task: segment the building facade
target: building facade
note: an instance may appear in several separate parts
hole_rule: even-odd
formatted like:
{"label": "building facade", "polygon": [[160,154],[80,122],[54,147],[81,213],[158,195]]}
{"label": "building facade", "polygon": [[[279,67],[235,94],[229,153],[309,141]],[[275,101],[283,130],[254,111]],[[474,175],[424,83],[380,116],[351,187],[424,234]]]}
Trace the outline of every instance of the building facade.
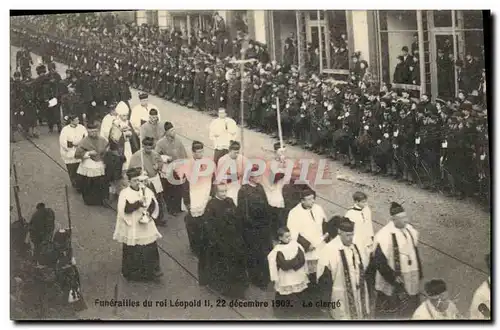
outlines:
{"label": "building facade", "polygon": [[[283,61],[287,51],[285,44],[294,45],[294,62],[303,67],[309,52],[316,52],[319,56],[320,72],[347,78],[352,65],[351,54],[360,53],[360,59],[366,61],[370,72],[377,81],[429,94],[433,97],[450,97],[457,94],[459,74],[453,64],[455,59],[464,59],[469,55],[484,67],[484,57],[483,12],[476,10],[389,10],[324,10],[308,11],[286,10],[260,10],[170,11],[162,10],[156,11],[148,10],[135,12],[135,20],[137,24],[155,24],[162,28],[176,29],[189,36],[194,31],[210,29],[214,24],[214,14],[222,18],[231,36],[235,36],[237,31],[248,33],[251,39],[267,45],[272,60]],[[416,59],[412,69],[412,78],[402,83],[394,79],[399,57],[403,55],[403,47],[408,48],[409,56]],[[334,59],[345,48],[348,54],[348,61],[339,62]],[[130,12],[121,12],[130,19]]]}
{"label": "building facade", "polygon": [[[382,83],[390,83],[395,86],[431,94],[433,98],[440,97],[451,97],[457,95],[459,74],[454,65],[456,59],[465,60],[469,55],[478,65],[478,69],[484,68],[484,36],[483,31],[484,21],[483,12],[476,10],[451,10],[359,11],[324,10],[320,11],[271,11],[267,16],[268,24],[256,26],[270,29],[269,38],[265,41],[271,51],[272,59],[283,61],[285,39],[295,39],[299,66],[303,63],[308,47],[316,49],[320,59],[320,72],[347,75],[353,61],[348,65],[335,66],[333,59],[337,49],[345,43],[349,55],[359,52],[361,59],[366,61],[374,78]],[[409,55],[417,59],[413,67],[415,79],[404,84],[395,83],[395,73],[398,62],[398,57],[403,55],[403,47],[407,47]]]}

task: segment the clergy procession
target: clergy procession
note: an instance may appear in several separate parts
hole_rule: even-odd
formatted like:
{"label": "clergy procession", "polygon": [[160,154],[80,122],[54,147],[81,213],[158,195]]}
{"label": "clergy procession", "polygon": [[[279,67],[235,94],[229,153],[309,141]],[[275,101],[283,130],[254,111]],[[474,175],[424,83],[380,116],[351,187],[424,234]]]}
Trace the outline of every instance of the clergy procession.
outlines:
{"label": "clergy procession", "polygon": [[[351,207],[341,213],[329,213],[318,202],[317,186],[304,179],[311,174],[304,164],[289,156],[288,135],[310,135],[299,124],[290,127],[288,103],[279,101],[294,97],[276,87],[266,100],[274,110],[257,118],[244,94],[248,74],[239,81],[242,92],[229,107],[222,103],[223,96],[213,97],[184,80],[176,87],[171,85],[178,78],[156,81],[156,68],[147,75],[140,74],[132,56],[127,63],[97,51],[93,63],[89,39],[86,46],[69,46],[64,39],[23,28],[14,28],[14,39],[22,44],[11,87],[11,123],[34,143],[44,138],[39,128],[47,124],[50,136],[57,129],[59,137],[59,157],[65,165],[73,191],[93,213],[116,208],[114,232],[106,233],[109,244],[120,244],[122,268],[114,270],[126,281],[140,285],[160,284],[182,274],[171,273],[161,261],[160,246],[173,222],[182,218],[190,252],[196,261],[198,285],[209,289],[225,299],[251,305],[257,302],[248,293],[251,286],[263,292],[274,291],[274,296],[269,305],[276,319],[393,320],[449,320],[466,319],[487,320],[491,318],[490,277],[474,293],[468,313],[460,313],[450,293],[447,278],[430,278],[426,273],[426,261],[421,251],[420,226],[414,226],[414,217],[403,198],[388,200],[380,211],[384,218],[372,219],[371,192],[361,186],[351,196]],[[159,93],[162,87],[183,105],[199,104],[202,97],[212,111],[209,126],[193,126],[188,129],[208,137],[205,141],[195,138],[186,145],[185,138],[177,133],[178,123],[169,106],[154,104],[150,92]],[[54,229],[54,215],[41,202],[29,224],[35,251],[31,258],[41,265],[43,242],[54,242],[59,232]],[[278,141],[272,145],[272,156],[256,158],[245,153],[251,141],[245,128],[259,121],[272,133],[276,129]],[[378,165],[378,171],[387,170],[394,165],[394,171],[408,178],[408,165],[399,159],[381,160],[382,153],[361,156],[361,149],[347,143],[347,162],[356,166]],[[486,195],[486,186],[474,187],[444,174],[439,183],[432,172],[423,182],[434,187],[446,181],[454,195]],[[55,62],[69,64],[65,79],[58,75]],[[185,76],[193,72],[192,80],[198,81],[198,71],[178,64]],[[248,69],[246,59],[234,62],[236,68]],[[470,168],[483,165],[482,159],[470,161]],[[344,125],[365,125],[350,118]],[[31,78],[32,67],[36,64],[37,78]],[[125,65],[134,68],[125,76]],[[327,140],[318,138],[318,149]],[[378,231],[373,224],[377,221],[383,225]],[[208,76],[215,75],[207,64]],[[490,254],[485,259],[490,270]],[[190,98],[193,94],[198,99],[193,103]],[[190,60],[179,56],[188,65]],[[20,254],[20,259],[30,257]]]}

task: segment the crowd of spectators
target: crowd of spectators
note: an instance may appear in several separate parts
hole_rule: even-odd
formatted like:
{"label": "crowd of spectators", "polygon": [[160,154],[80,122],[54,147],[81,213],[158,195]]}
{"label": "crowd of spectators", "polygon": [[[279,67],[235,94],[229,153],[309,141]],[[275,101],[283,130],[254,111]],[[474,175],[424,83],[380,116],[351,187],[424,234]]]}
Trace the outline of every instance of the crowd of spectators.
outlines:
{"label": "crowd of spectators", "polygon": [[[462,88],[457,96],[431,102],[431,94],[421,94],[418,99],[410,97],[409,91],[392,88],[390,81],[380,84],[371,78],[367,62],[362,59],[362,54],[356,53],[351,56],[351,69],[347,81],[340,82],[328,75],[319,73],[313,56],[307,56],[306,69],[298,68],[293,53],[297,47],[292,37],[285,41],[284,64],[271,60],[266,46],[254,41],[242,32],[231,37],[222,18],[215,17],[213,25],[206,31],[194,30],[189,38],[179,30],[162,30],[155,26],[124,23],[111,16],[72,14],[71,19],[55,16],[15,17],[12,22],[18,42],[35,46],[46,57],[52,56],[81,72],[88,71],[98,75],[107,70],[127,81],[134,87],[182,104],[212,113],[221,107],[226,108],[229,115],[251,128],[277,136],[276,98],[279,99],[284,138],[291,144],[303,143],[304,147],[336,159],[344,158],[344,165],[379,175],[390,176],[431,189],[443,191],[461,197],[478,196],[485,201],[489,201],[489,148],[484,70],[480,82],[483,90],[472,89],[481,73],[459,73]],[[403,47],[403,55],[393,78],[396,83],[419,84],[418,65],[415,61],[417,49],[412,45],[411,56],[408,47]],[[346,47],[337,43],[336,62],[346,62]],[[240,58],[256,60],[246,64],[241,78],[239,65],[232,62]],[[471,61],[467,58],[468,64],[454,63],[464,71],[471,72]],[[240,98],[243,98],[244,118],[239,118]],[[318,54],[316,48],[309,53]]]}

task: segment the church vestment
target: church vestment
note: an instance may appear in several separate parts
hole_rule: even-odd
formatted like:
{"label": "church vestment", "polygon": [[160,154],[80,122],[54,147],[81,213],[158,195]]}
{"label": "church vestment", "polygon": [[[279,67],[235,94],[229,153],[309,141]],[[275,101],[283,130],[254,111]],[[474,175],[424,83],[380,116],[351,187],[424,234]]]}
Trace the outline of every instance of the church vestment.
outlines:
{"label": "church vestment", "polygon": [[242,186],[238,193],[238,211],[243,220],[243,233],[247,248],[248,253],[247,258],[248,271],[251,282],[255,285],[261,288],[266,288],[269,282],[269,277],[268,268],[266,264],[267,256],[272,249],[271,240],[271,222],[269,218],[269,208],[264,189],[260,184],[254,185],[250,183]]}
{"label": "church vestment", "polygon": [[[177,213],[181,212],[182,190],[182,186],[174,183],[176,182],[172,179],[178,180],[179,178],[175,171],[175,167],[171,163],[181,159],[187,159],[187,153],[184,146],[178,137],[170,138],[172,137],[165,136],[156,143],[155,150],[163,160],[163,165],[160,174],[161,179],[164,190],[163,194],[167,206],[167,210],[172,213]],[[171,158],[167,160],[165,156]]]}
{"label": "church vestment", "polygon": [[160,214],[157,219],[157,224],[164,223],[164,209],[163,188],[160,177],[159,172],[163,164],[160,155],[153,150],[146,152],[145,149],[141,149],[133,154],[130,160],[129,169],[136,168],[142,168],[147,174],[148,178],[148,186],[155,194],[155,196],[159,204]]}
{"label": "church vestment", "polygon": [[[238,206],[238,192],[242,186],[241,182],[244,177],[246,171],[251,168],[250,161],[246,157],[239,154],[237,155],[236,159],[232,159],[228,153],[220,158],[217,164],[216,179],[222,181],[225,179],[228,188],[227,191],[227,196],[233,199],[234,203]],[[236,170],[236,173],[233,172]]]}
{"label": "church vestment", "polygon": [[[159,214],[159,206],[153,192],[149,188],[139,189],[136,190],[129,186],[120,193],[117,209],[117,217],[115,230],[113,235],[113,239],[123,244],[122,274],[129,280],[150,280],[154,278],[154,274],[160,272],[159,261],[159,255],[156,240],[162,237],[156,227],[154,220]],[[144,194],[147,202],[145,206],[142,205],[142,200]]]}
{"label": "church vestment", "polygon": [[489,276],[488,279],[482,283],[479,287],[475,292],[473,296],[472,301],[470,308],[470,316],[469,314],[470,319],[480,320],[491,319],[491,280]]}
{"label": "church vestment", "polygon": [[236,123],[233,119],[225,117],[227,118],[217,118],[213,120],[210,124],[209,131],[209,137],[213,144],[215,152],[214,155],[214,161],[217,165],[220,158],[227,153],[230,145],[230,141],[236,141],[238,133],[238,127]]}
{"label": "church vestment", "polygon": [[[149,111],[152,109],[159,109],[159,108],[152,104],[149,103],[145,106],[141,106],[143,105],[139,104],[132,108],[130,117],[130,121],[135,131],[139,136],[140,133],[140,128],[143,124],[149,120]],[[158,111],[158,117],[160,121],[161,119],[159,112]]]}
{"label": "church vestment", "polygon": [[70,125],[66,125],[61,131],[59,139],[61,157],[66,165],[71,182],[73,187],[78,188],[78,176],[77,172],[81,159],[76,158],[75,155],[76,149],[78,145],[88,134],[86,128],[82,125],[78,124],[75,128]]}
{"label": "church vestment", "polygon": [[123,171],[127,170],[132,155],[140,149],[140,142],[138,137],[133,130],[128,120],[123,121],[119,118],[115,118],[111,125],[108,136],[109,148],[104,160],[106,165],[106,176],[114,189],[110,189],[114,193],[119,193],[119,182],[122,178]]}
{"label": "church vestment", "polygon": [[208,159],[200,160],[190,159],[176,170],[177,176],[183,180],[182,189],[182,194],[184,209],[190,211],[185,217],[185,222],[191,251],[197,255],[202,247],[200,239],[203,217],[207,203],[210,198],[210,193],[212,186],[212,175],[203,176],[199,174],[207,166],[206,163],[211,161]]}
{"label": "church vestment", "polygon": [[[359,246],[365,248],[372,249],[374,234],[372,219],[372,214],[371,209],[367,206],[361,209],[357,206],[354,206],[346,212],[345,216],[355,223],[354,236],[353,242]],[[368,252],[372,252],[369,249]]]}
{"label": "church vestment", "polygon": [[154,124],[149,121],[148,121],[141,126],[139,135],[142,141],[145,137],[149,137],[153,138],[155,143],[156,143],[165,135],[164,124],[159,122],[158,120],[158,122]]}
{"label": "church vestment", "polygon": [[460,319],[459,312],[455,304],[450,301],[448,307],[445,312],[439,311],[429,300],[425,300],[415,311],[412,317],[412,320],[451,320]]}
{"label": "church vestment", "polygon": [[[287,226],[289,229],[293,239],[303,246],[306,252],[305,256],[308,263],[308,268],[310,273],[315,273],[316,271],[317,263],[321,250],[325,245],[323,237],[323,224],[326,220],[326,216],[322,207],[316,204],[313,205],[311,209],[305,209],[300,202],[299,204],[290,211],[287,221]],[[314,251],[308,251],[309,247],[314,247]]]}
{"label": "church vestment", "polygon": [[[274,288],[276,292],[275,297],[275,301],[285,302],[285,305],[275,306],[274,311],[276,317],[280,319],[289,317],[300,316],[300,312],[302,303],[302,293],[307,289],[309,282],[307,266],[304,249],[297,242],[293,240],[287,244],[279,242],[268,255],[267,258],[269,267],[270,279],[274,284]],[[292,306],[286,306],[288,300]]]}
{"label": "church vestment", "polygon": [[103,159],[108,147],[108,142],[100,136],[93,137],[87,136],[81,141],[76,150],[75,154],[75,158],[82,159],[77,171],[80,176],[81,191],[85,204],[90,205],[102,205],[108,194],[108,183],[105,177],[105,166]]}
{"label": "church vestment", "polygon": [[[227,297],[244,299],[244,291],[247,285],[246,266],[246,254],[245,243],[243,239],[241,219],[237,213],[236,207],[231,198],[220,199],[214,196],[207,204],[205,212],[203,217],[204,221],[204,227],[202,231],[202,239],[205,250],[200,254],[199,258],[200,264],[204,258],[205,268],[208,268],[207,280],[209,286]],[[201,273],[203,267],[199,267]]]}
{"label": "church vestment", "polygon": [[337,302],[341,302],[333,308],[329,309],[330,315],[336,320],[351,320],[364,319],[368,317],[370,312],[368,288],[364,275],[365,269],[368,264],[368,256],[365,249],[353,243],[348,246],[344,245],[339,235],[336,238],[329,242],[321,252],[317,266],[317,277],[320,278],[325,270],[325,266],[329,270],[328,274],[331,278],[332,287],[331,290],[331,296],[327,301]]}
{"label": "church vestment", "polygon": [[[423,278],[422,267],[417,245],[418,239],[418,233],[411,225],[407,224],[404,229],[399,229],[395,226],[392,220],[375,235],[375,248],[370,265],[376,271],[375,276],[375,289],[377,294],[376,311],[377,316],[383,319],[388,318],[410,318],[417,307],[419,303],[419,294],[420,280]],[[399,275],[403,280],[404,284],[400,284],[396,283],[396,279]]]}

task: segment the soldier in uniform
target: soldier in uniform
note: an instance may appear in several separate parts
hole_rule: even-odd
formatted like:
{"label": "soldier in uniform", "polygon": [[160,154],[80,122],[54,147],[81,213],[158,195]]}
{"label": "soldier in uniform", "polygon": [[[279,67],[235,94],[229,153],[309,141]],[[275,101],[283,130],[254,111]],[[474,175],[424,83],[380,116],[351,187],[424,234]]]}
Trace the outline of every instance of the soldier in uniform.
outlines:
{"label": "soldier in uniform", "polygon": [[205,88],[205,100],[206,108],[210,114],[214,113],[218,108],[215,108],[216,104],[215,95],[215,86],[217,82],[217,79],[215,74],[212,68],[209,67],[205,69],[205,70],[207,74]]}
{"label": "soldier in uniform", "polygon": [[215,74],[214,95],[214,99],[215,109],[218,109],[226,106],[227,92],[227,82],[225,78],[225,74],[223,68],[218,67],[217,66],[215,70]]}
{"label": "soldier in uniform", "polygon": [[194,67],[192,64],[188,64],[186,71],[185,87],[183,96],[184,104],[186,104],[188,108],[193,108],[193,92],[194,76],[195,72]]}
{"label": "soldier in uniform", "polygon": [[33,89],[31,85],[32,81],[29,77],[26,80],[22,81],[20,72],[14,72],[14,80],[11,80],[11,115],[12,113],[11,121],[12,125],[11,136],[12,137],[14,129],[22,128],[28,135],[28,137],[38,137],[38,134],[36,130],[36,110],[33,101]]}
{"label": "soldier in uniform", "polygon": [[104,74],[100,75],[98,79],[98,88],[96,91],[95,100],[97,105],[95,106],[98,108],[97,113],[97,117],[100,121],[106,115],[111,104],[117,101],[115,98],[115,93],[118,89],[117,86],[116,81],[113,76],[111,76],[110,68],[109,68],[106,63],[103,67]]}
{"label": "soldier in uniform", "polygon": [[38,77],[34,80],[32,84],[33,88],[33,102],[36,109],[38,121],[39,121],[40,125],[47,116],[47,112],[48,104],[50,93],[48,79],[46,72],[46,66],[42,64],[42,65],[37,66],[36,70]]}
{"label": "soldier in uniform", "polygon": [[132,97],[130,90],[129,82],[128,82],[126,78],[126,74],[122,70],[118,70],[117,75],[117,79],[115,83],[115,87],[116,89],[114,90],[115,94],[113,98],[114,98],[115,102],[120,103],[118,102],[122,101],[127,105],[130,110],[131,108],[130,103],[129,103]]}
{"label": "soldier in uniform", "polygon": [[27,78],[31,77],[31,65],[33,65],[33,61],[30,53],[27,48],[22,48],[24,49],[19,50],[16,55],[16,67],[20,72],[22,80],[26,80]]}
{"label": "soldier in uniform", "polygon": [[84,110],[83,115],[83,119],[87,119],[88,122],[92,122],[93,118],[95,104],[94,97],[94,93],[96,89],[96,86],[91,75],[91,70],[86,66],[83,70],[83,74],[77,82],[76,85],[76,92],[80,95],[82,104],[81,105]]}
{"label": "soldier in uniform", "polygon": [[167,89],[166,96],[167,100],[171,100],[174,96],[175,90],[175,77],[177,70],[176,63],[175,61],[172,57],[170,60],[170,66],[169,64],[166,80],[166,85]]}
{"label": "soldier in uniform", "polygon": [[205,92],[206,88],[205,84],[206,82],[206,78],[204,70],[201,64],[197,64],[195,67],[195,70],[193,86],[193,101],[194,107],[198,109],[203,111],[205,108]]}
{"label": "soldier in uniform", "polygon": [[236,120],[239,116],[240,93],[241,89],[241,83],[237,76],[237,75],[233,68],[226,73],[227,87],[228,85],[227,96],[227,102],[226,109],[228,116]]}
{"label": "soldier in uniform", "polygon": [[[238,123],[242,123],[242,121],[244,126],[248,122],[250,111],[252,106],[253,90],[253,84],[251,80],[251,76],[249,72],[244,72],[244,75],[242,79],[243,81],[243,113],[244,119],[241,118],[241,106],[240,103],[236,110],[237,114],[236,117]],[[241,96],[238,96],[240,99],[241,102]]]}
{"label": "soldier in uniform", "polygon": [[253,93],[249,116],[248,121],[248,126],[254,130],[257,126],[258,121],[257,119],[259,115],[262,101],[263,91],[261,87],[263,86],[263,82],[255,75],[252,80],[253,80]]}

